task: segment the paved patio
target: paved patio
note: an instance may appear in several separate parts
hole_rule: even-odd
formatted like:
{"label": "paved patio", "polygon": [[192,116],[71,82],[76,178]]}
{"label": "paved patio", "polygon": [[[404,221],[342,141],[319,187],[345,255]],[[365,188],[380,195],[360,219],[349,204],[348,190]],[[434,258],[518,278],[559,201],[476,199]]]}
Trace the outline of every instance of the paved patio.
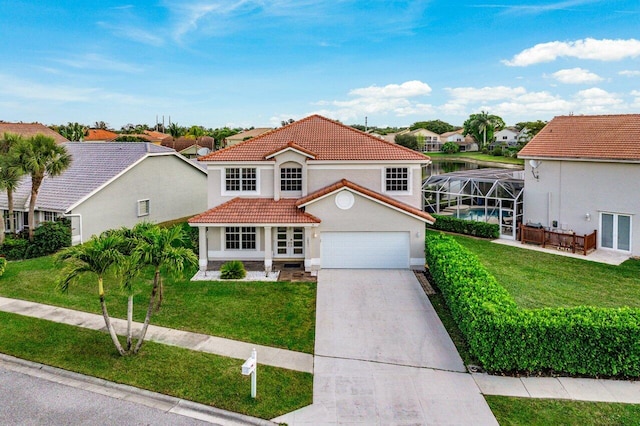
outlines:
{"label": "paved patio", "polygon": [[546,248],[533,244],[523,244],[519,241],[500,239],[496,239],[491,242],[499,244],[530,250],[552,254],[584,260],[613,265],[619,265],[631,257],[627,254],[621,253],[616,251],[599,249],[594,251],[587,255],[575,254],[568,251],[561,250],[554,248]]}

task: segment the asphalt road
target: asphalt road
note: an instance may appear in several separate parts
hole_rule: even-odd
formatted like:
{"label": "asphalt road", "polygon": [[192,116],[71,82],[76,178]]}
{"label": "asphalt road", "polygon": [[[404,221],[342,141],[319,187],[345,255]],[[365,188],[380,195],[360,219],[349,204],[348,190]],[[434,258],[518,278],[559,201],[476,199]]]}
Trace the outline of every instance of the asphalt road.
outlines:
{"label": "asphalt road", "polygon": [[68,386],[16,372],[0,367],[0,425],[156,425],[200,425],[211,424],[191,418],[119,399],[109,397],[85,390]]}

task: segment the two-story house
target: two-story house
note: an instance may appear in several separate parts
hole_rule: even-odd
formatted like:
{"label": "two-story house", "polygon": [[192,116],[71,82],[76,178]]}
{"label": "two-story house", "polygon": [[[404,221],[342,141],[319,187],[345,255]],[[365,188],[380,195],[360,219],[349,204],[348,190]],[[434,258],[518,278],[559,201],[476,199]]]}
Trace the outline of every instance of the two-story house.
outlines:
{"label": "two-story house", "polygon": [[640,207],[640,114],[559,116],[550,121],[518,154],[525,162],[524,222],[539,223],[554,230],[574,232],[581,235],[597,231],[597,248],[618,252],[632,256],[640,256],[640,226],[638,222]]}
{"label": "two-story house", "polygon": [[313,271],[322,268],[424,268],[424,241],[425,223],[432,223],[435,219],[421,210],[422,169],[430,162],[426,156],[317,115],[314,115],[198,159],[208,167],[208,210],[188,221],[191,225],[199,228],[199,268],[205,271],[210,260],[264,260],[265,270],[271,270],[274,260],[304,260],[305,271]]}

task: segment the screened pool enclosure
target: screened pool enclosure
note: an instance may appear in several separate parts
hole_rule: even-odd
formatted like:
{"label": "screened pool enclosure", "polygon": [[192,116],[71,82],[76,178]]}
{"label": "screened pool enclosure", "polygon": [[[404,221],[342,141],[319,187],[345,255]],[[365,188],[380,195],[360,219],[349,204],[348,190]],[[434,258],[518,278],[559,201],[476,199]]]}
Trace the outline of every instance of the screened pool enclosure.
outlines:
{"label": "screened pool enclosure", "polygon": [[489,168],[469,170],[430,176],[423,181],[423,208],[426,212],[456,217],[462,219],[487,222],[500,225],[500,238],[516,240],[518,227],[522,223],[523,209],[524,171],[520,170]]}

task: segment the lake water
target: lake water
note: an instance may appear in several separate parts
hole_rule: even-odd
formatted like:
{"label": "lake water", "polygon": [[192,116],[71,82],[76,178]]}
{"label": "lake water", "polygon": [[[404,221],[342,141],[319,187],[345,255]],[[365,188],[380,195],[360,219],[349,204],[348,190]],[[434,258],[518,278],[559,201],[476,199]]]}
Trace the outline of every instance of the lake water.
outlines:
{"label": "lake water", "polygon": [[[464,161],[449,161],[451,160],[442,161],[432,160],[432,163],[426,167],[426,176],[437,175],[453,172],[460,171],[469,170],[473,170],[481,168],[486,168],[486,166],[482,166],[475,163],[468,162]],[[495,166],[499,168],[499,165]]]}

